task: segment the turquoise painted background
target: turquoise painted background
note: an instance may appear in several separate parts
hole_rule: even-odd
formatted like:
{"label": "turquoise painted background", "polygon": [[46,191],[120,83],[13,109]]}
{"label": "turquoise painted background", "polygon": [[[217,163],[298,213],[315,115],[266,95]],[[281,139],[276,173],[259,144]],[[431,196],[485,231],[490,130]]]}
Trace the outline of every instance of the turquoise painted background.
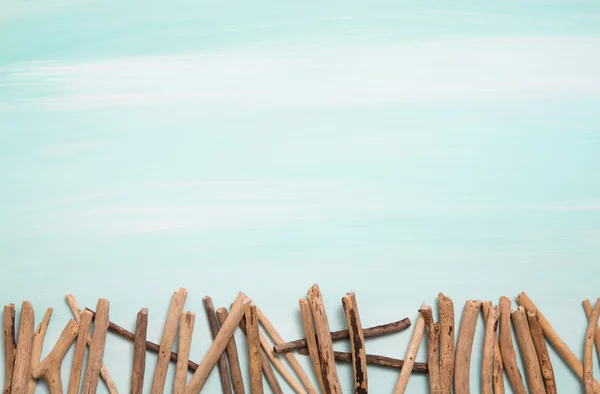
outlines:
{"label": "turquoise painted background", "polygon": [[[286,340],[302,336],[297,301],[315,281],[322,287],[333,329],[344,327],[340,298],[355,289],[365,327],[416,315],[422,301],[434,304],[439,290],[453,297],[459,315],[466,298],[495,300],[526,290],[577,355],[582,355],[586,319],[579,302],[599,296],[600,207],[600,3],[592,1],[370,1],[303,2],[251,1],[163,1],[0,0],[0,258],[3,268],[0,302],[32,301],[39,319],[48,305],[55,308],[46,344],[53,343],[71,315],[62,297],[72,291],[82,306],[94,307],[99,296],[111,300],[111,319],[132,330],[140,307],[150,308],[149,338],[158,342],[173,289],[183,286],[190,290],[186,309],[198,313],[191,357],[198,361],[211,343],[201,297],[211,294],[217,307],[229,304],[242,289],[267,313]],[[132,346],[111,334],[104,360],[123,393],[128,391]],[[367,352],[403,358],[410,332],[368,341]],[[391,392],[399,375],[393,371],[371,368],[368,375],[373,392]],[[580,392],[582,386],[554,354],[559,389],[564,393]],[[483,324],[480,319],[474,350],[471,386],[477,391]],[[408,392],[426,392],[426,378],[412,377]],[[339,366],[345,391],[351,389],[351,369]],[[215,370],[205,389],[210,393],[221,391]],[[149,355],[147,390],[156,359]]]}

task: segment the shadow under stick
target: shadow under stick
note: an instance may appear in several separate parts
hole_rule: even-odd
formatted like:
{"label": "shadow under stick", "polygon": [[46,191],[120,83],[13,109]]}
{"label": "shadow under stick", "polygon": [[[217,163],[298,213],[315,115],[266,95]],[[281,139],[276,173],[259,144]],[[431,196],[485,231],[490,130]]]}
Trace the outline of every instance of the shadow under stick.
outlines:
{"label": "shadow under stick", "polygon": [[470,394],[470,364],[472,352],[472,347],[478,318],[481,305],[481,301],[467,300],[464,306],[456,347],[454,378],[454,386],[455,394]]}
{"label": "shadow under stick", "polygon": [[89,335],[89,331],[92,320],[93,314],[85,309],[81,315],[78,326],[78,332],[76,345],[71,370],[68,388],[68,394],[78,394],[80,385],[85,355],[85,350],[87,346],[87,339]]}
{"label": "shadow under stick", "polygon": [[16,351],[15,332],[15,306],[11,302],[11,304],[4,306],[3,317],[3,332],[4,346],[5,368],[5,381],[3,394],[11,394],[13,374]]}

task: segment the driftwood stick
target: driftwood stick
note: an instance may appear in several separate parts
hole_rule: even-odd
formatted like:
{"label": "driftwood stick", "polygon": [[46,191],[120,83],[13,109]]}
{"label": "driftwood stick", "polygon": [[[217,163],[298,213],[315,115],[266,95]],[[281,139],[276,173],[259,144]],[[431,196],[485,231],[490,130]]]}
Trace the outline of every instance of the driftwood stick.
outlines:
{"label": "driftwood stick", "polygon": [[86,340],[89,335],[89,331],[93,315],[90,311],[83,311],[78,325],[77,344],[76,342],[75,352],[72,365],[68,388],[68,394],[78,394],[80,385],[85,355],[85,351],[87,344]]}
{"label": "driftwood stick", "polygon": [[438,293],[438,303],[440,330],[440,338],[439,343],[440,351],[439,370],[441,394],[451,394],[453,385],[454,369],[455,326],[454,307],[452,300],[442,293]]}
{"label": "driftwood stick", "polygon": [[522,376],[517,364],[516,353],[512,339],[510,313],[511,315],[511,301],[506,297],[501,297],[499,302],[500,306],[500,345],[504,368],[510,384],[515,394],[527,394],[523,381]]}
{"label": "driftwood stick", "polygon": [[[504,371],[501,352],[500,346],[498,338],[498,334],[496,333],[495,341],[493,369],[492,373],[493,379],[493,388],[494,394],[505,394],[504,379]],[[482,310],[484,321],[487,322],[492,305],[491,301],[483,301],[482,304]],[[499,307],[498,308],[496,320],[498,323],[500,314]]]}
{"label": "driftwood stick", "polygon": [[418,311],[423,316],[425,323],[428,344],[427,353],[429,372],[430,394],[440,394],[441,392],[439,368],[439,343],[438,345],[440,327],[439,323],[434,323],[433,319],[433,315],[431,307],[426,308]]}
{"label": "driftwood stick", "polygon": [[214,367],[225,350],[235,330],[244,314],[246,305],[252,301],[240,292],[232,305],[230,316],[220,330],[198,367],[191,379],[185,391],[185,394],[198,394],[204,385]]}
{"label": "driftwood stick", "polygon": [[[397,369],[401,369],[404,364],[404,360],[397,359],[378,355],[374,355],[366,354],[367,364]],[[347,363],[352,362],[352,357],[351,353],[334,351],[335,361]],[[411,372],[423,374],[428,374],[428,363],[414,362]],[[301,348],[297,350],[300,355],[309,355],[307,348]]]}
{"label": "driftwood stick", "polygon": [[[266,379],[274,394],[283,394],[283,391],[279,383],[276,375],[271,365],[264,349],[262,349],[262,342],[261,345],[261,361],[263,373]],[[242,317],[239,326],[245,336],[247,336],[246,328],[246,324],[245,317]]]}
{"label": "driftwood stick", "polygon": [[256,306],[252,303],[246,306],[245,315],[248,350],[248,357],[250,377],[250,388],[252,394],[260,394],[264,393],[262,375],[262,367],[260,357],[260,353],[261,347],[260,343],[259,320]]}
{"label": "driftwood stick", "polygon": [[107,299],[99,298],[97,305],[93,331],[89,348],[88,361],[83,385],[82,394],[95,394],[96,392],[99,379],[100,371],[103,361],[109,318],[109,303]]}
{"label": "driftwood stick", "polygon": [[261,346],[270,361],[284,379],[292,388],[297,394],[307,394],[301,383],[297,381],[284,365],[280,359],[276,356],[268,342],[262,333],[260,333],[260,338]]}
{"label": "driftwood stick", "polygon": [[55,346],[48,356],[32,370],[32,376],[35,378],[43,378],[47,383],[49,388],[50,394],[62,394],[63,390],[61,376],[61,367],[62,361],[71,346],[77,337],[78,327],[77,323],[73,320],[69,320]]}
{"label": "driftwood stick", "polygon": [[306,339],[307,347],[298,349],[299,350],[307,350],[310,357],[314,372],[317,378],[318,384],[322,393],[327,393],[324,384],[320,359],[317,342],[314,330],[314,322],[308,301],[304,299],[299,299],[300,312]]}
{"label": "driftwood stick", "polygon": [[[293,354],[294,353],[285,353],[284,357],[288,362],[298,377],[305,388],[308,394],[318,394],[315,388],[305,372]],[[284,343],[284,341],[268,318],[260,308],[257,308],[258,318],[260,323],[263,326],[267,333],[273,340],[277,344]]]}
{"label": "driftwood stick", "polygon": [[[415,358],[417,354],[424,334],[425,324],[423,316],[420,313],[416,321],[408,347],[404,363],[401,368],[398,380],[394,390],[392,394],[403,394],[405,391],[415,362]],[[420,309],[425,309],[429,308],[429,304],[423,303]]]}
{"label": "driftwood stick", "polygon": [[354,375],[354,393],[359,394],[366,394],[368,391],[368,382],[367,369],[366,354],[363,331],[356,299],[354,292],[349,292],[342,298],[342,302],[349,331]]}
{"label": "driftwood stick", "polygon": [[546,390],[546,394],[557,394],[557,389],[556,387],[553,369],[548,351],[541,326],[538,313],[534,311],[528,311],[527,315],[531,334],[540,366],[543,379]]}
{"label": "driftwood stick", "polygon": [[176,366],[176,370],[174,382],[173,394],[183,394],[187,383],[188,367],[189,356],[195,322],[195,313],[191,312],[185,312],[181,315],[179,329],[178,356],[178,360]]}
{"label": "driftwood stick", "polygon": [[468,300],[465,304],[460,324],[459,334],[457,339],[455,360],[456,360],[454,375],[454,386],[455,394],[470,394],[470,364],[472,352],[472,347],[478,318],[481,305],[481,301]]}
{"label": "driftwood stick", "polygon": [[173,294],[162,334],[157,363],[155,369],[150,394],[163,394],[169,363],[169,358],[177,332],[180,317],[182,313],[187,296],[187,289],[183,288],[178,288]]}
{"label": "driftwood stick", "polygon": [[[32,349],[31,362],[31,372],[39,365],[44,341],[48,327],[50,319],[52,315],[53,309],[48,307],[42,320],[39,324],[37,329],[34,334]],[[31,375],[28,382],[28,394],[35,394],[36,381],[38,380]]]}
{"label": "driftwood stick", "polygon": [[16,351],[15,332],[15,306],[11,302],[11,304],[4,306],[3,317],[4,348],[5,366],[5,381],[3,394],[11,394],[13,374]]}
{"label": "driftwood stick", "polygon": [[314,284],[307,292],[308,300],[310,305],[314,320],[319,351],[323,378],[328,394],[341,394],[342,392],[336,367],[330,330],[327,316],[321,292],[318,285]]}
{"label": "driftwood stick", "polygon": [[[114,382],[104,363],[101,364],[100,371],[100,375],[104,381],[108,389],[110,394],[118,394],[118,391]],[[80,321],[81,311],[75,298],[72,294],[66,294],[65,298],[71,310],[75,320],[78,324]],[[88,348],[91,343],[91,337],[89,334],[86,340]]]}
{"label": "driftwood stick", "polygon": [[13,373],[12,394],[26,394],[30,373],[31,375],[31,357],[34,333],[34,311],[32,305],[28,300],[22,303],[18,335],[18,341],[16,349],[16,355]]}
{"label": "driftwood stick", "polygon": [[[217,365],[221,383],[223,394],[231,394],[232,392],[231,383],[228,368],[227,361],[225,353],[222,353],[219,357]],[[219,325],[217,319],[215,309],[212,300],[209,296],[204,296],[203,301],[209,325],[213,340],[217,336],[219,329]]]}
{"label": "driftwood stick", "polygon": [[485,333],[483,349],[481,381],[481,394],[493,394],[493,379],[495,356],[495,350],[497,343],[497,336],[499,307],[493,307],[488,310],[487,315],[487,319],[485,319]]}
{"label": "driftwood stick", "polygon": [[524,308],[520,306],[510,314],[515,331],[525,371],[529,392],[533,394],[546,394],[540,367],[535,348],[530,332],[527,316]]}
{"label": "driftwood stick", "polygon": [[[557,334],[541,312],[525,292],[521,292],[516,298],[517,303],[529,311],[537,311],[543,332],[546,338],[565,362],[575,373],[583,382],[584,377],[583,372],[583,364],[579,359],[568,347]],[[600,384],[594,380],[593,383],[594,390],[597,394],[600,393]]]}
{"label": "driftwood stick", "polygon": [[[229,363],[229,368],[231,375],[234,394],[244,394],[245,390],[237,348],[235,337],[233,335],[226,348],[226,352]],[[216,312],[217,317],[221,326],[224,324],[228,316],[228,311],[224,308],[219,308]],[[259,346],[259,358],[262,354],[262,351]]]}
{"label": "driftwood stick", "polygon": [[[597,355],[599,362],[600,360],[600,327],[596,327],[595,332],[595,342]],[[584,300],[582,304],[583,304],[584,310],[588,319],[588,321],[592,313],[592,306],[590,300],[588,299],[589,300]]]}
{"label": "driftwood stick", "polygon": [[[390,334],[400,332],[408,328],[411,324],[410,319],[406,318],[401,320],[382,325],[362,329],[364,338],[376,337]],[[275,353],[279,354],[307,347],[306,338],[305,338],[283,343],[279,345],[275,345],[273,349]],[[330,331],[332,341],[344,340],[349,338],[349,330]]]}
{"label": "driftwood stick", "polygon": [[[148,308],[142,308],[138,313],[136,319],[136,324],[135,333],[131,339],[134,343],[133,360],[132,372],[130,384],[130,394],[142,394],[145,373],[146,357],[146,345],[148,318]],[[156,344],[156,352],[159,352],[159,346]],[[112,324],[113,323],[109,323],[109,330]]]}
{"label": "driftwood stick", "polygon": [[598,322],[600,315],[600,298],[598,298],[590,316],[584,344],[584,353],[583,366],[585,394],[594,394],[594,389],[593,384],[594,380],[593,375],[593,356],[592,358],[594,339],[595,333],[598,326]]}

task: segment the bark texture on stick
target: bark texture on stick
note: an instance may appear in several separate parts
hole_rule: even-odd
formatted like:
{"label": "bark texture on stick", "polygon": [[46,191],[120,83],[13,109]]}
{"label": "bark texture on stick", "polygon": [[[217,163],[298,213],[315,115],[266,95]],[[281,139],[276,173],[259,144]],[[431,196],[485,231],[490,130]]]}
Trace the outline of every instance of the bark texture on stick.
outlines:
{"label": "bark texture on stick", "polygon": [[527,394],[523,381],[522,376],[517,364],[516,353],[512,339],[511,325],[511,321],[510,317],[511,313],[511,303],[509,299],[505,297],[500,297],[500,340],[501,352],[503,360],[504,369],[508,378],[510,384],[515,394]]}
{"label": "bark texture on stick", "polygon": [[452,394],[454,372],[455,322],[455,318],[453,301],[442,293],[438,293],[438,303],[440,330],[440,338],[439,342],[440,352],[440,359],[439,363],[440,367],[440,388],[442,394]]}
{"label": "bark texture on stick", "polygon": [[481,381],[482,388],[481,389],[481,394],[493,394],[493,377],[495,358],[495,350],[497,342],[498,317],[499,313],[498,306],[488,309],[487,318],[485,321],[485,332],[483,349]]}
{"label": "bark texture on stick", "polygon": [[350,292],[343,297],[342,301],[350,336],[350,340],[353,366],[354,382],[354,394],[366,394],[368,391],[368,384],[367,369],[366,354],[364,336],[357,303],[354,292]]}
{"label": "bark texture on stick", "polygon": [[[236,342],[233,335],[230,341],[227,346],[226,351],[227,357],[229,361],[229,368],[232,379],[233,390],[235,394],[244,394],[245,390],[239,359]],[[228,316],[228,311],[224,308],[219,308],[216,312],[220,325],[223,325]],[[262,355],[262,350],[260,352]]]}
{"label": "bark texture on stick", "polygon": [[100,298],[97,304],[96,313],[94,321],[94,327],[89,348],[88,361],[83,385],[82,394],[95,394],[97,389],[101,367],[103,363],[103,357],[105,348],[106,338],[109,322],[109,304],[108,300]]}
{"label": "bark texture on stick", "polygon": [[526,313],[524,308],[520,306],[519,308],[511,313],[511,316],[517,339],[525,371],[529,392],[533,394],[545,394],[545,387],[543,381],[540,367],[535,348],[530,331]]}
{"label": "bark texture on stick", "polygon": [[306,349],[311,359],[312,366],[322,393],[326,393],[326,389],[324,384],[317,342],[314,330],[314,322],[308,301],[304,299],[299,299],[299,303],[303,327],[305,334],[307,347],[302,349]]}
{"label": "bark texture on stick", "polygon": [[457,339],[455,360],[454,379],[454,390],[455,394],[470,394],[470,366],[472,351],[472,347],[478,318],[481,305],[481,301],[468,300],[465,304],[460,324],[459,334]]}
{"label": "bark texture on stick", "polygon": [[176,366],[176,371],[174,379],[173,394],[183,394],[187,385],[188,365],[191,344],[195,320],[195,313],[191,312],[185,312],[181,315],[179,329],[178,354],[178,358]]}
{"label": "bark texture on stick", "polygon": [[439,333],[440,327],[438,323],[434,323],[433,319],[433,315],[431,307],[426,308],[418,311],[423,316],[425,323],[427,338],[427,355],[429,370],[429,374],[430,394],[441,394],[439,363]]}
{"label": "bark texture on stick", "polygon": [[[498,335],[496,334],[495,342],[493,370],[492,374],[493,378],[493,386],[494,394],[505,394],[504,381],[504,371]],[[491,301],[483,301],[482,304],[482,310],[484,321],[487,322],[492,305]],[[497,307],[498,311],[498,315],[496,319],[498,322],[500,317],[499,307]]]}
{"label": "bark texture on stick", "polygon": [[[133,360],[132,372],[130,384],[130,394],[142,394],[145,373],[146,359],[146,344],[148,320],[148,308],[142,308],[138,313],[136,319],[136,324],[135,333],[131,339],[134,343]],[[159,347],[158,344],[155,352],[159,352]]]}
{"label": "bark texture on stick", "polygon": [[[219,357],[217,365],[222,388],[223,394],[231,394],[232,390],[228,367],[225,352]],[[215,339],[219,331],[219,327],[213,302],[209,296],[205,296],[203,299],[205,310],[213,340]]]}
{"label": "bark texture on stick", "polygon": [[187,296],[187,289],[180,288],[173,293],[167,317],[161,338],[160,348],[152,382],[150,394],[163,394],[169,363],[169,359],[177,332],[180,317],[182,313]]}
{"label": "bark texture on stick", "polygon": [[18,341],[16,349],[16,355],[13,373],[12,394],[26,394],[28,386],[29,378],[31,374],[31,357],[33,344],[34,330],[34,311],[32,305],[29,301],[24,301],[22,304],[18,335]]}
{"label": "bark texture on stick", "polygon": [[314,284],[309,290],[307,294],[308,300],[310,305],[314,320],[323,375],[324,384],[327,388],[327,394],[342,394],[342,392],[336,368],[330,329],[320,289],[318,285]]}
{"label": "bark texture on stick", "polygon": [[[34,334],[32,349],[31,364],[31,369],[32,371],[39,365],[44,341],[52,314],[53,309],[48,307],[42,320],[39,324],[37,329]],[[36,383],[37,379],[30,375],[28,385],[28,394],[34,394],[35,392]]]}
{"label": "bark texture on stick", "polygon": [[62,361],[77,336],[78,326],[74,320],[70,320],[64,329],[55,346],[48,356],[32,371],[32,376],[35,378],[43,378],[47,383],[49,388],[50,394],[62,394],[63,390],[61,376],[61,367]]}
{"label": "bark texture on stick", "polygon": [[[308,394],[317,394],[316,390],[305,371],[296,359],[293,353],[285,353],[284,356],[300,380],[300,381],[305,388]],[[277,344],[282,344],[284,341],[268,318],[260,308],[257,308],[257,310],[259,321],[263,326],[267,333],[273,340]]]}
{"label": "bark texture on stick", "polygon": [[3,317],[3,328],[4,350],[5,372],[5,380],[3,394],[11,394],[14,365],[16,352],[15,331],[15,306],[11,302],[11,304],[4,306]]}
{"label": "bark texture on stick", "polygon": [[262,367],[260,357],[260,350],[261,350],[257,308],[254,304],[250,304],[246,307],[245,314],[248,349],[248,355],[250,378],[250,386],[252,394],[262,394],[263,392]]}
{"label": "bark texture on stick", "polygon": [[[397,369],[401,369],[404,364],[404,360],[403,360],[377,355],[366,354],[367,364]],[[351,353],[334,351],[335,362],[341,362],[348,363],[352,362],[352,357]],[[414,362],[412,369],[412,373],[417,373],[428,374],[428,363]],[[301,348],[297,350],[299,354],[308,356],[309,354],[307,348]]]}
{"label": "bark texture on stick", "polygon": [[[600,363],[600,327],[596,326],[594,336],[597,355],[599,361]],[[590,300],[588,299],[589,300],[584,300],[582,304],[583,304],[584,310],[588,319],[588,321],[592,313],[592,306]]]}
{"label": "bark texture on stick", "polygon": [[[583,382],[584,377],[583,372],[583,364],[575,354],[571,351],[554,330],[542,313],[525,292],[521,292],[516,298],[517,303],[522,306],[528,311],[537,311],[543,332],[546,338],[565,362],[575,373]],[[594,379],[593,384],[594,390],[596,394],[600,394],[600,384]]]}
{"label": "bark texture on stick", "polygon": [[546,390],[546,394],[557,394],[557,389],[556,387],[553,369],[540,322],[538,313],[534,311],[528,311],[527,315],[531,334],[540,366],[543,379]]}
{"label": "bark texture on stick", "polygon": [[89,331],[93,315],[90,311],[84,311],[81,316],[78,326],[77,342],[76,343],[75,352],[72,365],[68,388],[68,394],[78,394],[81,381],[81,378],[85,356],[85,350],[87,346],[87,339],[89,335]]}
{"label": "bark texture on stick", "polygon": [[593,384],[594,380],[593,375],[593,350],[595,331],[598,326],[598,322],[600,315],[600,298],[598,298],[590,316],[584,344],[584,357],[583,364],[584,380],[585,394],[594,394],[594,389]]}
{"label": "bark texture on stick", "polygon": [[[394,390],[392,394],[403,394],[405,391],[415,362],[415,358],[418,352],[424,333],[425,325],[425,321],[422,315],[420,313],[417,318],[409,344],[404,362],[401,368],[398,380]],[[423,302],[420,309],[426,309],[430,306]]]}
{"label": "bark texture on stick", "polygon": [[[406,330],[411,324],[410,319],[404,317],[404,319],[382,325],[375,326],[363,329],[363,334],[364,338],[369,338],[392,334]],[[305,348],[308,346],[305,338],[283,343],[279,345],[275,345],[273,349],[275,353],[283,353],[298,349]],[[330,331],[332,341],[343,340],[349,338],[349,330]]]}
{"label": "bark texture on stick", "polygon": [[244,315],[246,305],[251,302],[243,293],[239,293],[232,305],[230,315],[223,326],[220,329],[217,335],[198,367],[191,379],[185,391],[185,394],[198,394],[206,382],[208,377],[218,361],[219,358],[223,353],[241,320]]}

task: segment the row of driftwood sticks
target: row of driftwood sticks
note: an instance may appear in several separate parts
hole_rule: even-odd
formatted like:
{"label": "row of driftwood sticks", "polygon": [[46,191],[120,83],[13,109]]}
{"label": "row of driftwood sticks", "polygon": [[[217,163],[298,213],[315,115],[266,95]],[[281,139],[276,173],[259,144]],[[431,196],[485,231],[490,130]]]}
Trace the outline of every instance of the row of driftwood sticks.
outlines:
{"label": "row of driftwood sticks", "polygon": [[[264,393],[263,376],[273,393],[284,393],[273,367],[297,394],[342,394],[335,362],[352,362],[355,394],[368,394],[367,364],[399,369],[398,379],[393,394],[405,393],[411,373],[427,373],[431,394],[468,394],[475,329],[481,312],[485,325],[481,377],[481,394],[504,394],[504,375],[515,394],[557,394],[557,388],[546,342],[550,343],[565,362],[583,382],[586,394],[600,394],[600,385],[594,380],[592,363],[594,342],[600,360],[600,297],[593,308],[589,300],[582,302],[588,321],[582,362],[564,343],[534,303],[524,292],[516,297],[518,308],[511,311],[511,301],[503,296],[495,307],[490,301],[468,300],[464,305],[457,338],[455,342],[455,314],[453,301],[442,293],[438,294],[438,319],[436,323],[431,307],[425,303],[421,305],[404,360],[366,353],[364,339],[404,331],[412,325],[408,318],[375,327],[362,328],[355,293],[348,293],[341,299],[349,329],[331,332],[319,286],[315,284],[299,302],[305,338],[286,343],[263,312],[244,293],[239,293],[229,308],[215,309],[210,296],[203,299],[213,341],[199,365],[188,359],[195,322],[195,312],[183,311],[188,292],[183,287],[174,292],[159,345],[147,340],[148,310],[144,307],[137,315],[135,333],[131,332],[109,320],[109,301],[100,298],[95,310],[80,309],[73,295],[67,295],[66,299],[74,317],[68,322],[54,347],[44,360],[40,361],[44,339],[52,313],[50,307],[34,332],[34,309],[29,301],[23,302],[18,330],[18,344],[15,338],[15,306],[11,304],[4,307],[5,394],[34,394],[38,378],[45,380],[51,394],[64,394],[61,372],[63,358],[75,342],[75,349],[67,390],[67,394],[94,394],[101,377],[111,394],[118,391],[103,361],[107,332],[111,331],[134,343],[133,364],[129,392],[133,394],[141,394],[144,386],[147,350],[158,355],[149,393],[198,394],[216,365],[218,370],[223,393],[241,394],[246,392],[237,345],[233,335],[239,326],[246,338],[250,393]],[[293,351],[310,356],[317,383],[313,383],[294,356]],[[425,336],[427,340],[427,363],[421,363],[414,360]],[[333,351],[333,341],[350,340],[351,353]],[[167,387],[166,377],[170,361],[176,363],[175,377],[171,387]],[[524,368],[524,380],[517,364],[517,352],[512,339],[513,327]],[[171,351],[178,335],[178,353]],[[270,345],[263,333],[263,329],[276,345]],[[284,358],[296,376],[281,362]]]}

